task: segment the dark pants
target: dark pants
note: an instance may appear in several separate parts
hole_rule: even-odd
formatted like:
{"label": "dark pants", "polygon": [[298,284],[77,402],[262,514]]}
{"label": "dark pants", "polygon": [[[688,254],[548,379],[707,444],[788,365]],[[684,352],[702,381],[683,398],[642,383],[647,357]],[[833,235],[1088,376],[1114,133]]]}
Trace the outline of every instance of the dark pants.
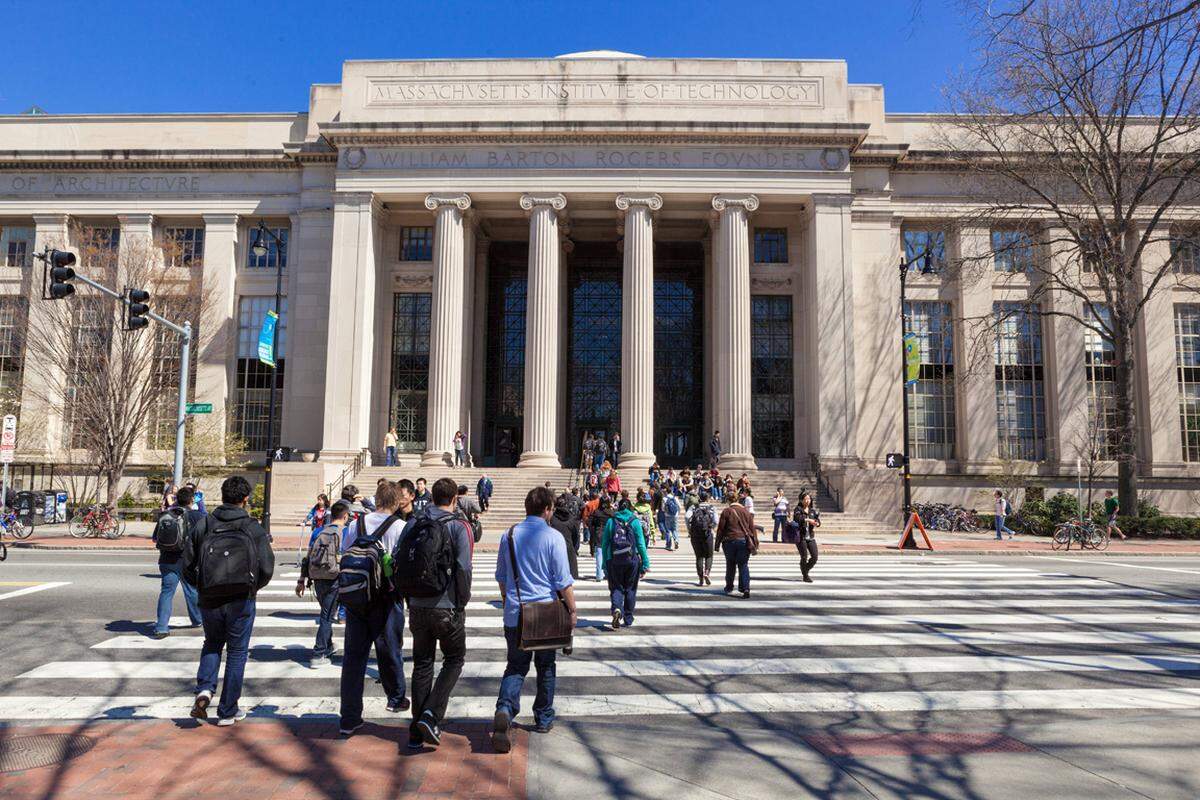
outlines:
{"label": "dark pants", "polygon": [[710,531],[704,539],[699,539],[695,537],[691,537],[691,544],[696,557],[696,567],[698,577],[705,577],[709,575],[711,570],[713,558],[713,546],[714,536]]}
{"label": "dark pants", "polygon": [[256,609],[255,599],[249,598],[230,602],[216,608],[201,610],[204,638],[197,676],[196,692],[207,691],[215,694],[223,649],[228,649],[224,679],[222,684],[218,714],[222,718],[231,718],[237,714]]}
{"label": "dark pants", "polygon": [[313,658],[329,657],[333,655],[332,628],[337,612],[337,604],[338,590],[337,581],[332,579],[315,579],[313,583],[316,596],[320,609],[320,615],[313,653]]}
{"label": "dark pants", "polygon": [[501,684],[496,709],[507,712],[511,720],[518,715],[520,707],[520,693],[532,661],[537,673],[537,690],[533,706],[535,722],[544,725],[553,721],[555,716],[553,704],[556,676],[556,650],[523,651],[519,649],[519,634],[516,628],[504,627],[507,646],[507,661]]}
{"label": "dark pants", "polygon": [[169,623],[176,589],[182,586],[185,601],[190,622],[194,625],[203,624],[198,603],[197,589],[182,579],[182,558],[174,563],[159,563],[161,579],[160,593],[157,606],[157,619],[155,629],[156,633],[169,633]]}
{"label": "dark pants", "polygon": [[636,603],[637,588],[640,575],[640,560],[636,560],[631,563],[620,563],[610,560],[606,566],[612,611],[621,611],[624,622],[627,626],[633,622]]}
{"label": "dark pants", "polygon": [[808,573],[818,560],[818,550],[815,538],[807,539],[802,536],[800,540],[796,542],[796,547],[801,557],[801,568],[803,576],[807,577]]}
{"label": "dark pants", "polygon": [[619,451],[614,450],[611,455],[611,459],[612,465],[615,470],[619,465],[619,459],[620,455]]}
{"label": "dark pants", "polygon": [[480,505],[481,511],[487,511],[488,509],[490,499],[490,495],[484,494],[477,494]]}
{"label": "dark pants", "polygon": [[750,555],[748,541],[744,539],[732,539],[723,541],[722,546],[726,562],[725,592],[733,591],[735,572],[736,572],[739,591],[748,592],[750,587],[749,559]]}
{"label": "dark pants", "polygon": [[353,727],[362,721],[363,695],[366,667],[372,644],[375,646],[379,677],[390,704],[399,703],[405,696],[401,648],[403,635],[404,613],[402,606],[389,601],[372,607],[364,612],[347,608],[341,675],[341,705],[340,714],[342,727]]}
{"label": "dark pants", "polygon": [[[450,695],[460,676],[465,660],[466,647],[465,610],[433,609],[416,607],[409,610],[409,626],[412,636],[412,673],[411,684],[412,714],[414,722],[426,711],[431,712],[438,724],[443,720]],[[433,676],[437,646],[442,650],[442,665],[435,682]]]}

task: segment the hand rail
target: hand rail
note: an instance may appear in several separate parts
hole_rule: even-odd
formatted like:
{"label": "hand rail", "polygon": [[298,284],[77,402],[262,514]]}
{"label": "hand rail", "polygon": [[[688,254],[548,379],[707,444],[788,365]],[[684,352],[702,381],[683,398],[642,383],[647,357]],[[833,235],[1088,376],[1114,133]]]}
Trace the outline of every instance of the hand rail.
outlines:
{"label": "hand rail", "polygon": [[813,471],[819,486],[834,501],[835,509],[839,513],[843,511],[840,491],[833,487],[829,479],[822,470],[820,460],[816,454],[810,454]]}
{"label": "hand rail", "polygon": [[331,502],[335,501],[335,492],[338,496],[346,484],[348,477],[353,477],[363,466],[364,455],[361,451],[355,458],[339,475],[335,480],[326,485],[326,494],[330,499]]}

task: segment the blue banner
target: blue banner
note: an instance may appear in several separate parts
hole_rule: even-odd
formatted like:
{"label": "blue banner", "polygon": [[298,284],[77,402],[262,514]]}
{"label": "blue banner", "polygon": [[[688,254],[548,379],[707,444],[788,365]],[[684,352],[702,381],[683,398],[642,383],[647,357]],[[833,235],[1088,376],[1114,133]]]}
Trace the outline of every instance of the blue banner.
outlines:
{"label": "blue banner", "polygon": [[269,310],[264,319],[259,338],[258,347],[258,359],[263,363],[273,368],[276,366],[275,359],[275,339],[278,316],[275,310]]}

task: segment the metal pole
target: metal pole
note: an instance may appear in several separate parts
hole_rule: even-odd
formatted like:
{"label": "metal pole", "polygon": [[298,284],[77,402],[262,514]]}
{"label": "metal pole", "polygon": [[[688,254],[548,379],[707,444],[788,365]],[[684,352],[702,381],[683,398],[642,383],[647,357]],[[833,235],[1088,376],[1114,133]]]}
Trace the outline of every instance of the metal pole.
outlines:
{"label": "metal pole", "polygon": [[906,300],[906,277],[908,270],[908,264],[902,260],[900,270],[900,316],[902,339],[902,345],[900,351],[902,368],[901,373],[902,401],[903,455],[903,463],[902,467],[904,524],[907,524],[908,517],[911,512],[911,476],[909,463],[910,457],[909,413],[908,405],[907,366],[903,344],[903,337],[907,330],[907,322],[904,308]]}
{"label": "metal pole", "polygon": [[276,324],[276,328],[272,343],[272,367],[269,400],[267,442],[268,447],[266,456],[264,482],[264,504],[261,523],[269,535],[271,528],[271,500],[274,456],[277,445],[274,434],[276,397],[278,377],[278,355],[279,327],[282,322],[282,317],[280,313],[282,284],[283,252],[282,244],[280,241],[277,256],[277,275],[274,310],[280,316]]}
{"label": "metal pole", "polygon": [[191,325],[190,321],[184,321],[180,357],[179,384],[173,478],[176,489],[182,485],[183,475],[185,432],[187,395],[190,367]]}

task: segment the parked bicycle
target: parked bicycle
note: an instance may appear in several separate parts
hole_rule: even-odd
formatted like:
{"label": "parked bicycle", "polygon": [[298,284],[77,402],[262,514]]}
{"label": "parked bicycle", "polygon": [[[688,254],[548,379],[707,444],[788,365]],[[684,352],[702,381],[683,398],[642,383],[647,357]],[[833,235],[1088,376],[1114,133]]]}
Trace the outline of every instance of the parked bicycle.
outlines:
{"label": "parked bicycle", "polygon": [[942,503],[916,503],[913,507],[920,517],[924,526],[928,529],[951,532],[975,532],[979,530],[978,519],[975,510],[969,510],[959,506]]}
{"label": "parked bicycle", "polygon": [[22,540],[27,538],[32,534],[32,529],[25,526],[14,512],[10,511],[0,516],[0,528],[6,533],[16,539]]}
{"label": "parked bicycle", "polygon": [[1076,543],[1083,549],[1105,550],[1109,544],[1109,538],[1106,528],[1098,526],[1089,520],[1080,521],[1072,520],[1058,525],[1055,529],[1052,540],[1052,549],[1057,550],[1064,549],[1069,550],[1072,543]]}
{"label": "parked bicycle", "polygon": [[115,539],[124,535],[126,528],[125,520],[118,517],[112,508],[104,505],[93,505],[77,511],[69,523],[69,534],[75,538],[100,537],[111,539]]}

